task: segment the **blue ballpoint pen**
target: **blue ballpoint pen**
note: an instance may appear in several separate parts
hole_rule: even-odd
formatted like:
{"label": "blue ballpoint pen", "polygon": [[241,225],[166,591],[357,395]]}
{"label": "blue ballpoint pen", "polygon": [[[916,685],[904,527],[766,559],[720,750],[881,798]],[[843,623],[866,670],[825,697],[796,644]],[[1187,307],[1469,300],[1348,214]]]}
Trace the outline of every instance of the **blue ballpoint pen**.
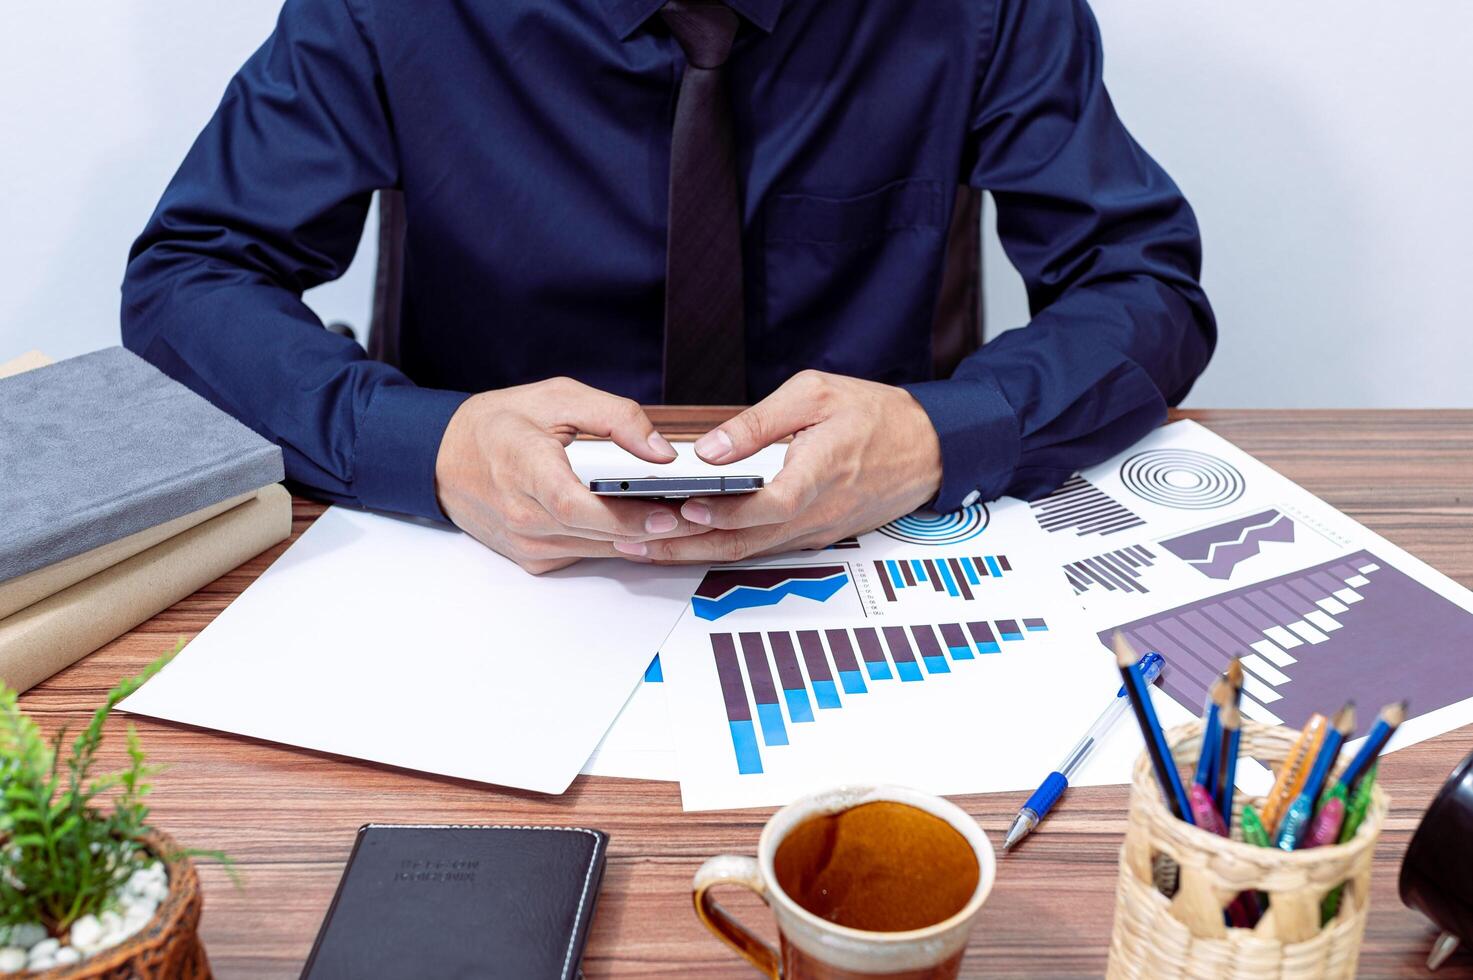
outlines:
{"label": "blue ballpoint pen", "polygon": [[[1080,767],[1100,741],[1130,705],[1129,696],[1123,684],[1117,694],[1056,771],[1050,773],[1020,809],[1006,836],[1003,847],[1005,853],[1039,824],[1068,787],[1068,779]],[[1138,661],[1134,669],[1140,673],[1146,685],[1152,684],[1161,674],[1165,661],[1159,653],[1149,652]]]}

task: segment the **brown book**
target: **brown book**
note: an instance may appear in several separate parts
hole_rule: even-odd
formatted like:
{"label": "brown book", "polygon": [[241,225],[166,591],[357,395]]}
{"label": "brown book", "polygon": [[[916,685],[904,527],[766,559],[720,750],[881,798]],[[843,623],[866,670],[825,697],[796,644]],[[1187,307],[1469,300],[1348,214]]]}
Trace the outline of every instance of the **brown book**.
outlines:
{"label": "brown book", "polygon": [[0,583],[0,621],[36,603],[256,497],[259,491],[251,491],[228,499],[74,556]]}
{"label": "brown book", "polygon": [[0,680],[20,692],[26,690],[289,536],[291,524],[291,496],[282,486],[273,484],[250,496],[245,502],[131,556],[0,620]]}

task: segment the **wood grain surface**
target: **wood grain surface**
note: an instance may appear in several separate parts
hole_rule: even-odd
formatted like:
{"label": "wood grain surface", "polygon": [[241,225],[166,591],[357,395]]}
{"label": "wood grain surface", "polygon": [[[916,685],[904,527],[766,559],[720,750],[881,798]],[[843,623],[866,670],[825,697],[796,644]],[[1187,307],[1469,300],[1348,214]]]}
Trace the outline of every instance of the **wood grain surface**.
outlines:
{"label": "wood grain surface", "polygon": [[[597,827],[611,834],[608,867],[583,968],[588,976],[749,976],[752,972],[698,925],[688,900],[690,877],[704,858],[719,853],[752,853],[768,810],[683,814],[674,784],[580,777],[565,795],[553,798],[424,775],[170,724],[138,720],[150,758],[170,766],[153,795],[155,821],[186,846],[227,851],[238,863],[244,883],[235,889],[217,864],[202,861],[205,942],[220,978],[288,977],[300,970],[359,826],[366,822],[542,823]],[[1196,411],[1177,414],[1196,419],[1463,584],[1473,587],[1473,411]],[[981,917],[962,970],[965,976],[1093,977],[1102,974],[1111,924],[1117,855],[1124,829],[1125,787],[1078,788],[1020,852],[1002,861],[997,885]],[[1380,772],[1394,808],[1377,852],[1372,908],[1361,965],[1363,977],[1419,977],[1432,934],[1426,922],[1400,904],[1396,890],[1400,858],[1425,806],[1456,762],[1473,749],[1473,725],[1387,757]],[[111,684],[206,625],[286,548],[283,544],[218,580],[22,697],[23,706],[47,729],[78,728]],[[1025,793],[955,798],[998,842]],[[658,417],[668,433],[703,431],[719,410],[661,409]],[[293,539],[323,511],[321,504],[296,500]],[[1473,977],[1473,954],[1462,952],[1438,972],[1437,977]],[[728,905],[772,932],[761,906],[734,893]],[[113,719],[104,763],[122,764],[121,719]],[[975,764],[986,765],[987,747],[977,747]]]}

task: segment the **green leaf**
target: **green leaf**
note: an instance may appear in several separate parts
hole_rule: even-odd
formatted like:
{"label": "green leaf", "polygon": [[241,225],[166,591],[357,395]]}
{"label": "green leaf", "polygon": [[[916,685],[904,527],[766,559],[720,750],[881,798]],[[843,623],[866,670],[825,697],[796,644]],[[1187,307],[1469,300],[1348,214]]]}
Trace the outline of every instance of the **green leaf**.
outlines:
{"label": "green leaf", "polygon": [[[48,741],[34,721],[20,712],[16,695],[0,681],[0,843],[0,859],[6,873],[0,875],[0,924],[42,920],[55,932],[64,931],[78,916],[105,912],[113,891],[144,863],[146,853],[136,841],[148,831],[149,808],[143,803],[161,767],[148,765],[134,725],[126,725],[127,762],[119,772],[92,776],[110,710],[160,670],[172,654],[157,660],[136,677],[124,679],[114,686],[82,732],[68,744],[64,728]],[[103,793],[114,794],[112,807],[104,811],[93,804]]]}

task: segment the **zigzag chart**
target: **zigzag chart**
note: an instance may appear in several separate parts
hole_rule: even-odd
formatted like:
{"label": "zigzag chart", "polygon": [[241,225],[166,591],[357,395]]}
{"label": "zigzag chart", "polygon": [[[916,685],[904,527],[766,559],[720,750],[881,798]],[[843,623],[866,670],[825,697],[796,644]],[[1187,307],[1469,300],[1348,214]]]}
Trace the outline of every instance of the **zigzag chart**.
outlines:
{"label": "zigzag chart", "polygon": [[713,621],[740,609],[776,605],[789,596],[796,596],[818,602],[826,602],[850,582],[847,565],[824,565],[803,567],[715,569],[707,573],[691,600],[693,612],[702,620]]}
{"label": "zigzag chart", "polygon": [[1295,539],[1294,521],[1274,508],[1243,518],[1159,542],[1166,549],[1211,579],[1228,580],[1238,564],[1260,553],[1264,544],[1269,542],[1292,543]]}

